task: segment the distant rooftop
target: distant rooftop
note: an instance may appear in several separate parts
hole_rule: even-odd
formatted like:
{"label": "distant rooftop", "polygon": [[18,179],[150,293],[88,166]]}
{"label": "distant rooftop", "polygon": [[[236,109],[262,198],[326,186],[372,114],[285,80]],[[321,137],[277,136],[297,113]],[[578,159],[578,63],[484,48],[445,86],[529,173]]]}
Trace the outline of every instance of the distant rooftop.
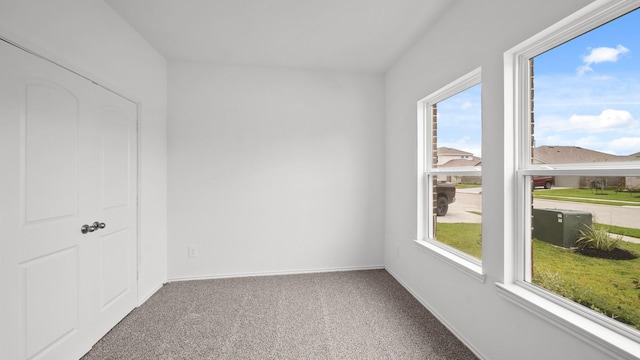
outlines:
{"label": "distant rooftop", "polygon": [[473,159],[454,159],[450,160],[443,164],[440,164],[437,166],[442,167],[467,167],[480,166],[482,162],[480,157],[476,157],[474,155]]}
{"label": "distant rooftop", "polygon": [[473,154],[468,152],[453,148],[445,147],[438,147],[437,150],[438,155],[444,155],[453,156],[464,155],[473,156]]}
{"label": "distant rooftop", "polygon": [[625,161],[640,160],[640,152],[630,155],[624,156],[614,155],[597,151],[574,146],[540,146],[533,149],[534,163],[542,164],[549,163],[561,164],[566,163],[580,163],[595,162],[618,161]]}

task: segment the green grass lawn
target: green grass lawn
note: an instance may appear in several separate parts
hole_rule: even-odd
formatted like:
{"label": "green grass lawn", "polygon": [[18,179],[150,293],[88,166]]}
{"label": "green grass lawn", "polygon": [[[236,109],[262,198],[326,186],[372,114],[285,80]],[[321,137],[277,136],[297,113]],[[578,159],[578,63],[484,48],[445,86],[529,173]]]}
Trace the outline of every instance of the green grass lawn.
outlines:
{"label": "green grass lawn", "polygon": [[481,249],[481,223],[437,223],[436,237],[439,241],[476,258],[481,259],[482,250]]}
{"label": "green grass lawn", "polygon": [[[635,281],[640,279],[640,258],[632,260],[613,260],[593,258],[578,254],[572,250],[558,247],[535,239],[533,245],[534,250],[533,254],[534,272],[533,283],[583,305],[591,308],[617,320],[640,329],[640,289]],[[640,244],[621,242],[619,247],[640,255]]]}
{"label": "green grass lawn", "polygon": [[454,186],[458,189],[476,188],[482,187],[480,186],[482,185],[474,184],[462,184],[458,183]]}
{"label": "green grass lawn", "polygon": [[590,189],[569,188],[565,189],[535,190],[533,193],[534,198],[553,200],[563,200],[575,202],[580,202],[620,206],[640,206],[640,193],[616,192],[615,189],[606,189],[604,193],[600,192],[596,193]]}
{"label": "green grass lawn", "polygon": [[[533,246],[534,279],[533,283],[631,326],[640,329],[640,258],[632,260],[613,260],[593,258],[576,253],[572,250],[559,247],[534,239]],[[481,259],[481,224],[471,223],[438,223],[436,237],[440,241],[476,258]],[[640,230],[618,227],[612,227],[611,232],[640,237]],[[619,247],[634,253],[640,256],[640,244],[621,241]]]}
{"label": "green grass lawn", "polygon": [[610,233],[633,237],[638,238],[640,238],[640,229],[634,228],[629,228],[612,225],[597,223],[596,224],[596,225],[605,229]]}

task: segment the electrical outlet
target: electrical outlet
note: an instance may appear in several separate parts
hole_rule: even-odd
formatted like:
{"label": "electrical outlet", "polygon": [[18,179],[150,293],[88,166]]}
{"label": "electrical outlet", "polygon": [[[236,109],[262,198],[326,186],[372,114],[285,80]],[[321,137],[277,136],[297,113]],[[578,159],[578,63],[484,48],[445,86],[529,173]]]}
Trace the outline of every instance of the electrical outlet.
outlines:
{"label": "electrical outlet", "polygon": [[188,257],[196,257],[197,255],[197,250],[195,246],[189,246],[188,249]]}

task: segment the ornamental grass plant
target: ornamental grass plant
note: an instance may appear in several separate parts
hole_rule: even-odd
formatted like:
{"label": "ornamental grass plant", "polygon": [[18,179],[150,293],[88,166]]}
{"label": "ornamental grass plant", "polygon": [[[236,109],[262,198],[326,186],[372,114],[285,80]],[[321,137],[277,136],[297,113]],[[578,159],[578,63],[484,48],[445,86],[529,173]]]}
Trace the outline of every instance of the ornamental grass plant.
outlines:
{"label": "ornamental grass plant", "polygon": [[588,249],[595,249],[603,251],[611,251],[617,247],[622,239],[622,236],[612,237],[609,232],[605,229],[596,225],[590,225],[592,226],[587,226],[579,231],[580,236],[576,241],[576,247],[581,250]]}

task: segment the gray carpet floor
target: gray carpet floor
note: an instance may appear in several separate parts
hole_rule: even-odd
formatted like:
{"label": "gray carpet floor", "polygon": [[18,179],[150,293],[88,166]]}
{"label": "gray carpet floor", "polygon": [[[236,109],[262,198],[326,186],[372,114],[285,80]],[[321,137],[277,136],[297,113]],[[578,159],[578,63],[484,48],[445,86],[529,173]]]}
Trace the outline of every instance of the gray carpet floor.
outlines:
{"label": "gray carpet floor", "polygon": [[92,348],[82,360],[111,359],[451,359],[461,360],[477,358],[385,270],[368,270],[310,274],[254,277],[176,282],[165,285],[145,303],[133,311]]}

